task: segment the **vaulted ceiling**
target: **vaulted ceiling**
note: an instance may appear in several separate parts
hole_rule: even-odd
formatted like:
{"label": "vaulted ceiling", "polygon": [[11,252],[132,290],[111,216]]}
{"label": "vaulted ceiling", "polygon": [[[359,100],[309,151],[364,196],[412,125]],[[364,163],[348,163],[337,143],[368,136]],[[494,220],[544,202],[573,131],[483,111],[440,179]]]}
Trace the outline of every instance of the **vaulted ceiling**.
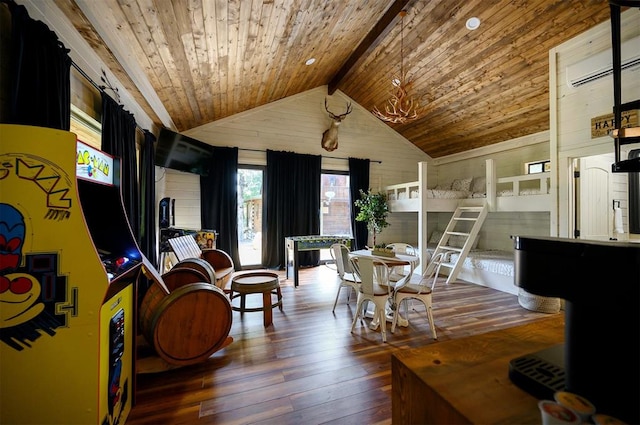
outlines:
{"label": "vaulted ceiling", "polygon": [[[400,71],[401,43],[404,51],[404,68],[411,82],[410,93],[422,106],[421,118],[405,124],[388,124],[395,130],[433,158],[476,148],[549,129],[548,50],[611,17],[607,0],[447,0],[399,1],[344,0],[53,0],[157,125],[183,131],[326,84],[330,93],[338,89],[367,109],[383,108],[393,88],[391,78]],[[480,18],[481,26],[471,32],[464,25],[470,17]],[[398,12],[404,8],[408,12],[401,22]],[[305,66],[305,60],[315,58],[315,64]]]}

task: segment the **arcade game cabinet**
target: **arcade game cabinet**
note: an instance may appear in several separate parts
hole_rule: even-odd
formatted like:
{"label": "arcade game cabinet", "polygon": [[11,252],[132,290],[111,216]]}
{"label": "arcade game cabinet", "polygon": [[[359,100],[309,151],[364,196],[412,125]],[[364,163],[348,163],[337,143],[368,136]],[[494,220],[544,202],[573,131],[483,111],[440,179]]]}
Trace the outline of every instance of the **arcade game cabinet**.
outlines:
{"label": "arcade game cabinet", "polygon": [[139,250],[129,227],[120,194],[119,160],[77,141],[75,134],[54,129],[14,125],[0,125],[0,324],[0,423],[123,424],[131,409],[134,392],[134,368],[137,279],[147,261]]}

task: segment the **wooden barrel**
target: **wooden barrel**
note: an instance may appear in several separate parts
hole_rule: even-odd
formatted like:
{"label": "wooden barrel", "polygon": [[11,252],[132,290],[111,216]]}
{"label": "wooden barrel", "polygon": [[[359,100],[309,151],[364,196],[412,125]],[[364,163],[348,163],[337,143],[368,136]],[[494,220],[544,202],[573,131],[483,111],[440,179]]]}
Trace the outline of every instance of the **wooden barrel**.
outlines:
{"label": "wooden barrel", "polygon": [[202,282],[185,285],[176,289],[156,303],[150,301],[150,305],[155,304],[152,315],[141,322],[143,332],[146,338],[154,348],[157,354],[168,363],[179,365],[188,365],[203,361],[225,345],[232,323],[232,312],[229,300],[223,291],[211,284]]}
{"label": "wooden barrel", "polygon": [[202,273],[207,278],[206,282],[210,283],[215,285],[215,272],[213,267],[208,262],[203,259],[199,258],[189,258],[181,261],[176,264],[172,269],[180,269],[185,268],[194,269]]}
{"label": "wooden barrel", "polygon": [[175,268],[175,267],[162,275],[163,282],[168,289],[170,293],[183,286],[194,283],[210,283],[209,278],[202,272],[192,267]]}
{"label": "wooden barrel", "polygon": [[145,331],[150,328],[154,313],[162,300],[169,295],[169,291],[156,281],[154,284],[150,286],[144,296],[139,309],[138,320],[138,324],[143,335],[149,345],[153,345],[153,341]]}

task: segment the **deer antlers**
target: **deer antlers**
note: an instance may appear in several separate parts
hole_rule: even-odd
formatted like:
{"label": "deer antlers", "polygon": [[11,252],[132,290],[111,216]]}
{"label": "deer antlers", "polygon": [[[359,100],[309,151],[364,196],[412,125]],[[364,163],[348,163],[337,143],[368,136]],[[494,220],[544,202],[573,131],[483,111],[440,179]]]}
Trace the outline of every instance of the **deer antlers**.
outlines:
{"label": "deer antlers", "polygon": [[381,120],[393,123],[404,123],[412,120],[418,118],[420,106],[418,102],[414,101],[413,97],[408,98],[404,84],[399,84],[397,89],[387,101],[388,105],[385,106],[385,115],[376,107],[373,108],[373,114]]}
{"label": "deer antlers", "polygon": [[329,115],[333,120],[339,120],[339,121],[343,120],[346,116],[352,112],[352,107],[351,102],[348,102],[347,107],[345,113],[338,115],[336,115],[329,110],[328,107],[327,100],[325,97],[325,108]]}

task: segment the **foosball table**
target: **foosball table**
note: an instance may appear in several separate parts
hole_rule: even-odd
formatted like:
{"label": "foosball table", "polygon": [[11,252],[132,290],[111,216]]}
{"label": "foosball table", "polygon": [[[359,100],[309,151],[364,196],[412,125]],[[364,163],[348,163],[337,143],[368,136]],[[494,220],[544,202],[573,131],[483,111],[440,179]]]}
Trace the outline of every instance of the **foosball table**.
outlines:
{"label": "foosball table", "polygon": [[330,248],[334,243],[343,243],[351,249],[353,240],[350,236],[340,235],[336,236],[328,235],[311,235],[307,236],[294,236],[285,238],[285,260],[286,278],[293,277],[295,288],[299,283],[298,270],[299,272],[299,262],[298,253],[304,251],[311,251]]}

